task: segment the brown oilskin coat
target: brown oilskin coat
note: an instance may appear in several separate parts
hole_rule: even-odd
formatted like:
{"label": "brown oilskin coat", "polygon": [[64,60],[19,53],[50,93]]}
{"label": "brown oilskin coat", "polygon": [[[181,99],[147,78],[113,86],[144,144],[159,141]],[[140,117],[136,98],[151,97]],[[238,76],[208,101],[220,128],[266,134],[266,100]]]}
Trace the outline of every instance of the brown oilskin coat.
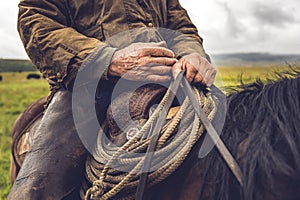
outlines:
{"label": "brown oilskin coat", "polygon": [[[181,56],[188,53],[197,52],[204,56],[206,56],[202,47],[202,38],[198,35],[196,27],[192,23],[185,9],[181,7],[178,0],[73,0],[21,0],[19,6],[18,29],[21,39],[30,58],[35,65],[44,75],[54,90],[60,87],[68,88],[73,80],[83,61],[97,46],[97,51],[104,51],[105,57],[111,57],[115,51],[104,41],[116,34],[137,28],[156,27],[160,27],[178,31],[195,39],[194,45],[190,46],[173,38],[176,44],[171,47],[177,56]],[[164,38],[148,38],[144,38],[144,42],[151,42],[157,40],[164,40]],[[117,48],[126,45],[116,45]],[[136,42],[132,38],[129,42]],[[109,66],[98,66],[104,68]]]}
{"label": "brown oilskin coat", "polygon": [[[72,93],[63,89],[71,89],[73,81],[82,64],[91,53],[99,55],[100,64],[99,68],[108,68],[110,59],[117,48],[122,48],[137,40],[133,37],[128,40],[123,39],[117,44],[113,45],[105,41],[116,34],[142,27],[145,32],[150,27],[161,27],[179,31],[193,38],[193,45],[187,45],[186,41],[181,41],[180,36],[176,35],[171,40],[175,41],[172,45],[168,44],[178,57],[193,52],[197,52],[204,56],[206,55],[202,47],[202,40],[188,16],[186,11],[182,8],[177,0],[76,0],[21,0],[19,6],[18,29],[25,48],[31,60],[47,79],[51,87],[54,98],[50,103],[48,109],[45,113],[43,120],[33,145],[26,159],[34,162],[25,162],[21,169],[20,176],[13,187],[18,191],[23,191],[23,193],[11,192],[9,199],[60,199],[71,193],[77,187],[83,173],[84,160],[86,152],[77,135],[72,117],[71,100]],[[157,35],[146,34],[142,42],[156,42],[166,40]],[[29,188],[23,182],[33,178],[32,182],[38,186]],[[97,73],[90,73],[91,78],[99,78]],[[30,190],[35,190],[40,192],[25,194]],[[47,173],[42,173],[44,168],[48,168]],[[38,171],[39,176],[30,176]],[[49,185],[53,186],[49,191]]]}

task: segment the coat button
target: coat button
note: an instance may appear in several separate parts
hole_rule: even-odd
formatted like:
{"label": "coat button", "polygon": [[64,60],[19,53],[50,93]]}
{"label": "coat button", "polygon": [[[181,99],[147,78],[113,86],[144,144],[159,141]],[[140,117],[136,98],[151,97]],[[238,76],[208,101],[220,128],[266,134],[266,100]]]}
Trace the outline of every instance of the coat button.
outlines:
{"label": "coat button", "polygon": [[153,27],[154,26],[152,22],[149,22],[148,25],[148,27]]}
{"label": "coat button", "polygon": [[58,79],[61,79],[62,77],[61,73],[57,72],[59,73],[56,74]]}

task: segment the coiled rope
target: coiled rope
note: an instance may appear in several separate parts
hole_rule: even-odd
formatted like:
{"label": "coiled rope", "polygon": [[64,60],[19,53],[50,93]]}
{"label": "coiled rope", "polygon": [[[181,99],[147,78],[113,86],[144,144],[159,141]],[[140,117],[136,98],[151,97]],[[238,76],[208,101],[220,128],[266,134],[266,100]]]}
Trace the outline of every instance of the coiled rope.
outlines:
{"label": "coiled rope", "polygon": [[[83,188],[81,196],[88,200],[125,199],[134,199],[134,192],[137,187],[147,148],[153,135],[151,133],[153,125],[159,117],[160,113],[165,111],[163,109],[165,104],[172,94],[169,88],[160,103],[144,125],[140,129],[136,135],[128,141],[122,147],[117,147],[108,142],[104,132],[99,133],[96,147],[93,155],[88,158],[86,162],[86,176],[89,182],[93,184],[91,188]],[[198,140],[204,131],[204,127],[201,123],[190,102],[189,98],[186,97],[179,110],[173,118],[165,124],[161,131],[153,157],[150,171],[148,175],[147,187],[150,187],[161,182],[176,170],[181,164],[187,156],[193,146]],[[217,105],[210,93],[205,94],[195,87],[193,89],[198,102],[211,122],[216,113]]]}

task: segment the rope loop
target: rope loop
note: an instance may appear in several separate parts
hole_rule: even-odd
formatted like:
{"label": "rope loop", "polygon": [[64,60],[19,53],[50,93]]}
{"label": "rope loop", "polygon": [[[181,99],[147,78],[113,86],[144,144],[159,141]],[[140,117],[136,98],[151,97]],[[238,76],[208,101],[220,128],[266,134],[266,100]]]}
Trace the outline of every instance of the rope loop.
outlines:
{"label": "rope loop", "polygon": [[85,199],[92,200],[100,199],[102,195],[103,195],[105,190],[105,186],[101,180],[96,180],[95,182],[94,180],[93,186],[87,190]]}
{"label": "rope loop", "polygon": [[[140,152],[147,148],[150,140],[152,136],[150,127],[156,123],[160,113],[166,102],[170,96],[170,91],[168,90],[160,103],[144,125],[141,127],[140,132],[121,147],[113,147],[109,144],[105,144],[103,135],[99,134],[95,151],[98,155],[90,156],[86,162],[86,176],[89,182],[94,184],[91,188],[87,189],[82,188],[82,192],[85,196],[85,200],[105,200],[114,198],[117,194],[120,200],[134,199],[134,193],[138,185],[140,172],[145,156],[140,156],[136,157],[122,156],[122,152],[131,153]],[[147,184],[147,188],[159,183],[165,179],[179,167],[188,155],[194,145],[199,139],[205,129],[194,109],[188,97],[186,97],[179,109],[173,118],[166,123],[160,132],[157,147],[154,153],[152,161],[151,169],[148,175]],[[216,113],[217,109],[217,103],[213,98],[211,93],[204,93],[194,86],[194,92],[200,105],[210,121],[212,120]],[[127,172],[120,170],[116,170],[110,166],[115,161],[123,165],[119,169],[128,169],[129,165],[131,170]],[[139,140],[140,135],[146,135],[147,139]]]}

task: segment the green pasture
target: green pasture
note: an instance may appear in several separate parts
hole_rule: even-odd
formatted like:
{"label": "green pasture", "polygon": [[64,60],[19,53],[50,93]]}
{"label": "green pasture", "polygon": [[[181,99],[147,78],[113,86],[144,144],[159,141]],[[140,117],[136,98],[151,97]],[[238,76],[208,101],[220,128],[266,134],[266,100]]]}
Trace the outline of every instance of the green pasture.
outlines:
{"label": "green pasture", "polygon": [[[47,95],[49,91],[47,82],[43,79],[35,80],[27,80],[26,77],[29,72],[13,72],[7,73],[1,73],[3,79],[0,83],[0,200],[5,199],[10,189],[9,170],[10,161],[11,131],[14,122],[18,115],[30,104],[41,97]],[[276,68],[264,67],[218,67],[219,75],[216,84],[219,86],[231,86],[239,84],[241,78],[246,83],[254,81],[257,77],[261,77],[263,79]],[[286,67],[280,67],[277,69],[283,69]]]}
{"label": "green pasture", "polygon": [[46,81],[42,79],[38,80],[32,80],[34,79],[27,80],[26,77],[29,72],[16,73],[10,72],[12,73],[1,73],[3,79],[0,83],[0,200],[5,199],[9,191],[10,187],[9,173],[10,157],[10,153],[11,139],[10,135],[13,124],[18,115],[31,103],[39,98],[48,94],[48,85]]}

